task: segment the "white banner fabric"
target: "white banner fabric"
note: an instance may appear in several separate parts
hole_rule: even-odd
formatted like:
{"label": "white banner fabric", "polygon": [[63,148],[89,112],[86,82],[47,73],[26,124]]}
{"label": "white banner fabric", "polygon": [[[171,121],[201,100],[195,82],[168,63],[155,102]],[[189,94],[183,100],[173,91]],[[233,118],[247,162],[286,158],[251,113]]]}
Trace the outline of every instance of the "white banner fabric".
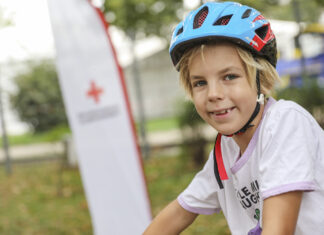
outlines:
{"label": "white banner fabric", "polygon": [[136,137],[123,77],[114,52],[105,23],[99,11],[93,7],[88,0],[48,0],[48,4],[56,48],[57,56],[56,62],[62,91],[69,121],[76,147],[82,178],[91,215],[94,233],[101,235],[136,235],[142,233],[151,220],[151,211],[139,149],[136,141]]}

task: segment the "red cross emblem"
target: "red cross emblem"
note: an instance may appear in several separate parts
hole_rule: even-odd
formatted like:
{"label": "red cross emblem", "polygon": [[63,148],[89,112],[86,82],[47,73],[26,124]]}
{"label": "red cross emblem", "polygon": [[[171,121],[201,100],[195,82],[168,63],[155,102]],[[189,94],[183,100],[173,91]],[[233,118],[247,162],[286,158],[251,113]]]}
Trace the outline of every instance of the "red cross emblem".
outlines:
{"label": "red cross emblem", "polygon": [[91,85],[90,90],[87,91],[87,96],[94,99],[95,103],[99,103],[99,99],[101,94],[102,94],[104,90],[101,88],[96,86],[95,82],[93,81],[91,81]]}

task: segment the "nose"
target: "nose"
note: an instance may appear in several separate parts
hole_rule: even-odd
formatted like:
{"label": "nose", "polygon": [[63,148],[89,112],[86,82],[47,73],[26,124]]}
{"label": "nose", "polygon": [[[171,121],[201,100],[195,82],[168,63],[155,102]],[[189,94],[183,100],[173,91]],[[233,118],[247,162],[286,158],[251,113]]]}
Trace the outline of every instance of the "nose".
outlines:
{"label": "nose", "polygon": [[211,102],[224,99],[224,97],[225,91],[223,85],[219,83],[211,83],[213,84],[209,84],[208,89],[208,100]]}

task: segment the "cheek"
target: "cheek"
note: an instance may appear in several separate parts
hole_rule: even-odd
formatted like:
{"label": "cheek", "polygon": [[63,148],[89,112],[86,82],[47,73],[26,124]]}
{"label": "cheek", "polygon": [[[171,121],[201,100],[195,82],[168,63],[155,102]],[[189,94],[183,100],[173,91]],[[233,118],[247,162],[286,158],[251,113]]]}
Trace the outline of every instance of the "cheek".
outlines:
{"label": "cheek", "polygon": [[200,97],[196,95],[194,96],[193,97],[192,101],[195,107],[198,114],[202,117],[203,117],[205,108],[204,101],[202,98],[203,97]]}
{"label": "cheek", "polygon": [[251,111],[252,113],[256,105],[256,103],[257,93],[253,91],[247,92],[245,91],[240,97],[239,99],[238,97],[238,102],[239,102],[242,108],[245,108],[243,109],[248,112],[245,112],[250,115]]}
{"label": "cheek", "polygon": [[200,104],[198,103],[201,103],[201,97],[198,92],[194,91],[192,93],[192,101],[195,106]]}
{"label": "cheek", "polygon": [[208,115],[205,110],[202,106],[195,105],[196,110],[201,119],[205,121],[207,124],[208,122]]}
{"label": "cheek", "polygon": [[244,102],[249,102],[251,100],[256,101],[257,93],[257,91],[251,87],[250,86],[247,82],[245,84],[241,86],[237,86],[235,90],[233,91],[232,91],[238,99],[239,98],[246,101]]}

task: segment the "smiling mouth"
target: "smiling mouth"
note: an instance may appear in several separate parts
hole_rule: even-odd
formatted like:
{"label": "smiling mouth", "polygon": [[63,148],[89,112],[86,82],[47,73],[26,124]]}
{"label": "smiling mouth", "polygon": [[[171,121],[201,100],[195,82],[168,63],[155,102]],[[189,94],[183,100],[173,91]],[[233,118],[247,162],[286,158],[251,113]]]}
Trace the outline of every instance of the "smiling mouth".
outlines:
{"label": "smiling mouth", "polygon": [[220,111],[210,112],[212,114],[218,116],[224,115],[232,111],[235,107],[233,107],[231,108],[225,109]]}

